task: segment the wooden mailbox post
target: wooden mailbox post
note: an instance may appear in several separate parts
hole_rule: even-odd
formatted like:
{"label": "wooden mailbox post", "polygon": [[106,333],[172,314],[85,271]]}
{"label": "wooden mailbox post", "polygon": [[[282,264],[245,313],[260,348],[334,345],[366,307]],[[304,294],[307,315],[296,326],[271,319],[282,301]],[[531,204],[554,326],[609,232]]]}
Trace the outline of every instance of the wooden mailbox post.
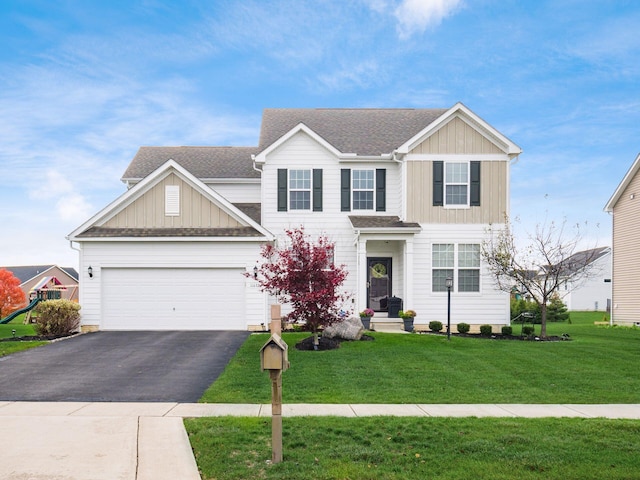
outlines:
{"label": "wooden mailbox post", "polygon": [[274,333],[260,350],[261,367],[262,371],[268,370],[270,375],[272,390],[272,462],[277,463],[281,462],[283,458],[282,447],[282,372],[287,370],[289,366],[288,355],[288,345],[282,339],[279,334]]}

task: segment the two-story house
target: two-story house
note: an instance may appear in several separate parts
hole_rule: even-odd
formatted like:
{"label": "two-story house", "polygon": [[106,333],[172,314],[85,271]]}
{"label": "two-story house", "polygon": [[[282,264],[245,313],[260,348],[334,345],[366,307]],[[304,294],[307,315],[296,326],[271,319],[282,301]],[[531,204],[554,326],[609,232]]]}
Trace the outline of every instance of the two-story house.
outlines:
{"label": "two-story house", "polygon": [[258,147],[141,147],[123,176],[129,190],[67,236],[80,249],[82,324],[84,329],[260,329],[269,322],[269,300],[251,277],[262,243],[283,241],[285,229],[303,226],[312,237],[322,233],[335,242],[335,263],[346,264],[349,274],[344,288],[354,295],[345,309],[356,312],[370,306],[384,318],[390,296],[402,297],[405,308],[417,310],[416,327],[447,318],[447,277],[453,278],[451,323],[504,325],[509,323],[509,296],[496,288],[481,259],[480,250],[489,225],[500,226],[509,212],[509,174],[511,162],[522,152],[519,147],[460,103],[448,109],[265,109]]}

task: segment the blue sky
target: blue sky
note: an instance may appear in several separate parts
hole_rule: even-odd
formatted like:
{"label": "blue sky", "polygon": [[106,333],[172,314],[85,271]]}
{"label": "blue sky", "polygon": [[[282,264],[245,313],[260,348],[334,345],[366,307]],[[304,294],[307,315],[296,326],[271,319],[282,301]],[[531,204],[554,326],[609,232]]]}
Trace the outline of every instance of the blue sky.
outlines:
{"label": "blue sky", "polygon": [[610,245],[611,219],[602,210],[640,150],[640,5],[637,1],[577,0],[369,0],[179,1],[5,0],[0,6],[0,220],[0,265],[51,263],[76,266],[77,256],[64,237],[125,190],[119,179],[140,145],[257,145],[262,108],[277,107],[384,107],[447,108],[460,101],[524,149],[511,174],[511,212],[524,232],[546,219],[584,225],[593,244]]}

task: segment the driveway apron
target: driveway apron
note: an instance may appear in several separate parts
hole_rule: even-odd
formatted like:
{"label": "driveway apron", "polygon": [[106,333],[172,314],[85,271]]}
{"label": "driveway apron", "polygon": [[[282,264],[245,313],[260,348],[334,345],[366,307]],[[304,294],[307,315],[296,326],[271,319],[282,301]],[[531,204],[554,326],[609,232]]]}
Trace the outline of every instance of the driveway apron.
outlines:
{"label": "driveway apron", "polygon": [[0,358],[0,401],[70,401],[93,402],[197,402],[208,386],[218,377],[249,333],[242,331],[115,331],[90,333],[54,342],[41,347]]}

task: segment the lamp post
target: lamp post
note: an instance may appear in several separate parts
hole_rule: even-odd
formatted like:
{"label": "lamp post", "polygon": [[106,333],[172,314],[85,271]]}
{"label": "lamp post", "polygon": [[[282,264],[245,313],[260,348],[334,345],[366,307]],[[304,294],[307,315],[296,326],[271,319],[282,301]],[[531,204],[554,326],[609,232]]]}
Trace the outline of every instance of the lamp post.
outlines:
{"label": "lamp post", "polygon": [[453,279],[449,276],[445,281],[445,285],[447,289],[448,295],[447,294],[448,299],[447,304],[447,335],[448,341],[450,341],[451,327],[450,323],[451,317],[451,290],[453,286]]}

